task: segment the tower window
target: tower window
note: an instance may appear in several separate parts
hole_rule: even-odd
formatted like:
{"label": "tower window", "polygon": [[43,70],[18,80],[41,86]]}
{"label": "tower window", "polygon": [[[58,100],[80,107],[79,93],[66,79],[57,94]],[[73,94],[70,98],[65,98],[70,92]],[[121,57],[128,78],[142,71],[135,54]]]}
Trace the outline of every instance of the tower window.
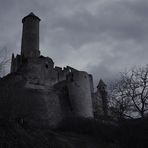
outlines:
{"label": "tower window", "polygon": [[49,67],[48,64],[45,64],[45,67],[48,68]]}

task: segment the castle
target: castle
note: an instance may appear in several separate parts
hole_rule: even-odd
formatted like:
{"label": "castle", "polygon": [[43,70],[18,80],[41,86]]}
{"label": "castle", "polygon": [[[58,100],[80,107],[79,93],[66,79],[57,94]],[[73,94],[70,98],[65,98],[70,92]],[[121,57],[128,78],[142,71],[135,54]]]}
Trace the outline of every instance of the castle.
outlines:
{"label": "castle", "polygon": [[11,120],[22,120],[31,124],[35,124],[48,125],[53,128],[58,126],[61,121],[65,119],[74,117],[94,119],[95,107],[97,103],[95,100],[102,98],[102,103],[100,102],[103,107],[103,114],[107,116],[106,86],[101,79],[96,93],[94,93],[93,80],[92,75],[84,71],[80,71],[69,66],[63,68],[55,66],[53,61],[51,58],[40,55],[39,44],[39,28],[40,18],[36,16],[32,13],[31,13],[22,19],[23,27],[22,35],[21,54],[15,56],[12,53],[11,68],[11,72],[6,76],[0,80],[0,90],[1,88],[0,97],[0,117],[7,117]]}

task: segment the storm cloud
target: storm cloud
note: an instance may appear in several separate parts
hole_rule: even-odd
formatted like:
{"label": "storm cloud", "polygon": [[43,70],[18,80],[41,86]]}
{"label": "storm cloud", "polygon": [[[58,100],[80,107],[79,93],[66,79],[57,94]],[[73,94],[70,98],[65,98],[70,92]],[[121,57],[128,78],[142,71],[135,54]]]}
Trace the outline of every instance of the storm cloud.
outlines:
{"label": "storm cloud", "polygon": [[143,65],[147,64],[148,52],[148,16],[147,18],[148,10],[148,0],[74,0],[41,0],[0,0],[0,47],[6,47],[10,54],[14,52],[15,54],[20,53],[21,41],[21,32],[22,28],[21,19],[30,12],[33,12],[41,18],[40,33],[40,49],[42,54],[50,57],[54,60],[55,64],[62,67],[68,65],[75,67],[76,69],[88,71],[89,73],[93,74],[95,83],[101,78],[106,80],[114,78],[118,72],[122,71],[126,68],[132,67],[136,65]]}

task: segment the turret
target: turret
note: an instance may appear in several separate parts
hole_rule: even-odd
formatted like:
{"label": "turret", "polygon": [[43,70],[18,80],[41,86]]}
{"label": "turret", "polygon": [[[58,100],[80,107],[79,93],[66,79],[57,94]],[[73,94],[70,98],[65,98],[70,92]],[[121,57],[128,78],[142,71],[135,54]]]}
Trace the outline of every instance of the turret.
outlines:
{"label": "turret", "polygon": [[36,16],[32,13],[30,13],[30,14],[23,18],[22,20],[23,26],[22,37],[21,54],[22,56],[26,58],[31,57],[38,57],[40,55],[39,46],[39,26],[40,18]]}
{"label": "turret", "polygon": [[90,118],[94,118],[93,113],[92,100],[91,96],[90,79],[89,75],[85,72],[81,71],[73,71],[67,75],[68,89],[68,94],[70,99],[71,105],[73,112],[76,117]]}
{"label": "turret", "polygon": [[107,85],[104,83],[102,79],[101,78],[97,87],[97,92],[99,93],[102,100],[102,107],[104,114],[104,116],[107,116],[108,114],[108,103],[107,96],[107,92],[106,88],[107,90]]}

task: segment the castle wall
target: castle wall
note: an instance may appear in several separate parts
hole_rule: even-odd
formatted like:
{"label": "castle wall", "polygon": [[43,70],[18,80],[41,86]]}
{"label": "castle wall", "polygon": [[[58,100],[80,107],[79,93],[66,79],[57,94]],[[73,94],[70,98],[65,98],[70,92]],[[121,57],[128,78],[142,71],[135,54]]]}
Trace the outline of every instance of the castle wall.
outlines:
{"label": "castle wall", "polygon": [[11,65],[11,73],[16,72],[17,71],[21,64],[21,57],[22,56],[18,55],[15,57],[14,58],[14,54],[12,54]]}
{"label": "castle wall", "polygon": [[73,116],[73,114],[72,105],[70,100],[69,95],[67,84],[67,81],[65,80],[63,81],[58,83],[54,85],[54,89],[56,90],[56,94],[58,94],[61,106],[62,112],[63,112],[63,116],[64,120],[66,117],[66,119],[72,116]]}
{"label": "castle wall", "polygon": [[41,125],[39,124],[52,126],[53,127],[57,126],[64,118],[70,117],[74,117],[93,118],[92,93],[94,92],[92,76],[85,72],[79,71],[69,66],[62,68],[58,67],[54,67],[54,63],[51,58],[40,56],[39,45],[39,25],[40,19],[31,12],[28,16],[24,17],[22,21],[23,25],[23,29],[21,51],[21,55],[16,56],[12,55],[11,70],[11,74],[0,80],[0,117],[2,116],[7,117],[13,119],[20,119],[32,124]]}
{"label": "castle wall", "polygon": [[[30,84],[30,85],[34,84],[38,84],[48,86],[52,86],[57,80],[57,74],[55,70],[54,72],[53,66],[54,68],[54,64],[52,60],[53,59],[51,59],[47,57],[39,56],[41,57],[35,58],[28,58],[26,62],[20,67],[20,70],[24,76],[27,80],[28,81],[28,85]],[[26,86],[28,87],[30,86],[28,86]]]}
{"label": "castle wall", "polygon": [[34,126],[48,126],[52,128],[53,128],[57,127],[60,122],[63,118],[63,113],[61,107],[61,103],[59,97],[52,88],[48,89],[46,87],[42,89],[41,90],[38,83],[38,87],[36,83],[36,88],[27,88],[25,87],[26,83],[21,75],[15,75],[9,75],[7,78],[0,80],[0,101],[0,118],[4,118],[18,122],[19,122],[20,118],[24,123],[24,124],[28,124]]}
{"label": "castle wall", "polygon": [[103,108],[102,105],[103,107],[102,98],[99,92],[98,91],[94,93],[94,96],[92,102],[93,100],[93,106],[94,116],[96,119],[100,119],[99,118],[104,116]]}
{"label": "castle wall", "polygon": [[[93,118],[92,95],[91,97],[93,90],[93,83],[92,76],[86,73],[87,72],[82,72],[68,66],[63,68],[57,67],[54,68],[54,65],[53,60],[47,57],[39,56],[41,57],[27,58],[24,62],[19,68],[18,66],[20,65],[16,63],[14,64],[17,72],[21,73],[22,76],[25,81],[24,88],[27,92],[26,93],[22,92],[21,95],[22,93],[25,97],[25,94],[31,96],[30,100],[34,98],[39,98],[43,101],[40,101],[45,105],[46,111],[42,111],[47,114],[46,115],[46,119],[50,120],[50,125],[54,126],[65,118],[73,116],[78,117]],[[54,85],[58,86],[54,92],[53,88]],[[15,57],[15,62],[18,61],[19,64],[20,60],[16,60],[19,56],[18,55],[16,59]],[[25,98],[21,97],[27,100],[27,96]],[[30,89],[32,93],[31,95],[30,93]],[[40,118],[39,115],[38,118]],[[37,91],[40,90],[39,92]]]}
{"label": "castle wall", "polygon": [[91,93],[94,93],[94,87],[93,82],[93,78],[91,74],[89,74],[90,87]]}
{"label": "castle wall", "polygon": [[60,81],[66,80],[67,75],[72,72],[77,71],[79,71],[69,66],[67,66],[62,69],[61,67],[55,66],[54,70],[57,72],[57,82],[62,82]]}
{"label": "castle wall", "polygon": [[67,83],[69,94],[69,98],[72,105],[72,109],[75,115],[76,116],[78,117],[93,118],[93,114],[92,101],[91,95],[90,84],[89,75],[85,72],[76,71],[71,73],[67,76],[68,85]]}

